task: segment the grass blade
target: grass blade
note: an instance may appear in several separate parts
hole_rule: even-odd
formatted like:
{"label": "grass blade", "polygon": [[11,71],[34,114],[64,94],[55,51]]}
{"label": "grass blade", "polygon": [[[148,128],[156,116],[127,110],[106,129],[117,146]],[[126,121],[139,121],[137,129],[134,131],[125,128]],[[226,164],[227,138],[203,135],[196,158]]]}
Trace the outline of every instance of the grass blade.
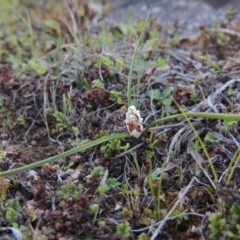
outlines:
{"label": "grass blade", "polygon": [[132,79],[134,63],[136,56],[137,53],[141,42],[145,31],[148,20],[150,15],[151,10],[151,6],[149,10],[140,35],[137,43],[135,48],[133,56],[131,60],[130,69],[128,80],[127,90],[128,106],[131,106],[132,104],[131,98],[132,96]]}
{"label": "grass blade", "polygon": [[98,145],[105,142],[115,139],[121,139],[130,137],[131,136],[127,133],[121,133],[117,134],[114,134],[109,136],[105,136],[103,137],[90,142],[88,142],[80,146],[67,151],[52,157],[39,161],[33,163],[14,169],[2,172],[0,172],[0,177],[7,176],[8,176],[26,171],[43,165],[45,164],[54,162],[62,158],[68,157],[69,156],[73,154],[78,152],[82,152],[90,148]]}

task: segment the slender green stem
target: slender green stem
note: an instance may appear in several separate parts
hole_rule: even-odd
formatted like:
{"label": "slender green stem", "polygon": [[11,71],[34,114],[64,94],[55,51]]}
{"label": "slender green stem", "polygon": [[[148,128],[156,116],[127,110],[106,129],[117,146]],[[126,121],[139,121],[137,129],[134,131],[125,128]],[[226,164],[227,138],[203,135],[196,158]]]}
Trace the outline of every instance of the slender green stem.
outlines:
{"label": "slender green stem", "polygon": [[183,114],[178,114],[165,117],[154,121],[148,125],[145,129],[145,131],[149,130],[152,127],[157,124],[165,122],[171,120],[179,118],[184,118],[184,115],[188,117],[195,117],[213,119],[217,119],[231,121],[240,121],[240,114],[229,114],[217,113],[213,113],[197,112],[199,113],[191,112],[187,112]]}
{"label": "slender green stem", "polygon": [[143,35],[145,31],[146,25],[148,21],[151,9],[151,6],[150,9],[149,9],[147,17],[144,23],[144,25],[142,29],[141,33],[135,48],[134,51],[133,57],[132,57],[130,66],[130,70],[128,79],[127,94],[128,102],[128,106],[131,106],[132,104],[131,100],[132,94],[132,79],[134,63],[136,56],[137,53],[142,39],[143,37]]}
{"label": "slender green stem", "polygon": [[84,151],[90,148],[105,142],[108,141],[115,139],[121,139],[130,137],[131,136],[127,133],[121,133],[119,134],[114,134],[109,136],[105,136],[99,139],[89,142],[86,143],[80,146],[67,151],[55,156],[39,161],[33,163],[14,169],[2,172],[0,172],[0,177],[3,176],[7,176],[23,172],[43,165],[49,163],[53,162],[71,155],[75,153]]}

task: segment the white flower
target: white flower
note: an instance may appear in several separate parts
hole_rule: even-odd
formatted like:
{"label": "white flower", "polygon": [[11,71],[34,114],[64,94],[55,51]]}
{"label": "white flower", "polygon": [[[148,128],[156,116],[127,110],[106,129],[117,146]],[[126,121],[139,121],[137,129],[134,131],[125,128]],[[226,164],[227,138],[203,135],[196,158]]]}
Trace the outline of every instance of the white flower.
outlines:
{"label": "white flower", "polygon": [[131,136],[133,136],[137,138],[139,138],[142,132],[143,128],[142,124],[143,118],[141,118],[139,110],[136,110],[136,107],[133,105],[129,107],[127,113],[126,112],[126,117],[125,122],[128,130]]}

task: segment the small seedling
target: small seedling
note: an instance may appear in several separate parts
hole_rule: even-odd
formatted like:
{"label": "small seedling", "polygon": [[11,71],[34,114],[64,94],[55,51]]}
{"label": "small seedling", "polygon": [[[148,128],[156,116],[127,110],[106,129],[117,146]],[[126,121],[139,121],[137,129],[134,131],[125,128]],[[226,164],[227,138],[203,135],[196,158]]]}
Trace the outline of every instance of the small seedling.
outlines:
{"label": "small seedling", "polygon": [[155,146],[158,142],[157,138],[156,140],[154,140],[153,133],[154,132],[151,132],[150,137],[149,139],[146,139],[147,144],[148,148],[148,149],[144,151],[144,155],[148,158],[151,159],[154,155],[155,154],[154,151]]}
{"label": "small seedling", "polygon": [[103,176],[104,174],[104,167],[100,166],[99,166],[97,167],[96,167],[92,170],[90,174],[91,176],[92,177],[98,175]]}
{"label": "small seedling", "polygon": [[[162,182],[162,174],[159,176],[153,173],[151,173],[148,178],[148,183],[151,194],[153,201],[154,207],[155,205],[155,210],[154,210],[156,214],[154,215],[159,216],[161,209],[161,200]],[[150,162],[150,172],[152,172],[152,165]]]}
{"label": "small seedling", "polygon": [[183,222],[181,221],[187,220],[188,220],[188,219],[187,215],[182,215],[186,213],[187,213],[188,209],[184,210],[180,210],[176,209],[173,213],[172,216],[177,217],[175,220],[176,221],[176,225],[179,225]]}
{"label": "small seedling", "polygon": [[92,87],[96,87],[101,89],[105,89],[104,83],[100,80],[98,79],[94,80],[93,79],[92,84],[93,84]]}
{"label": "small seedling", "polygon": [[215,144],[220,143],[220,140],[215,137],[213,133],[209,132],[208,132],[204,138],[204,144],[205,142],[206,146],[209,146],[211,144]]}
{"label": "small seedling", "polygon": [[14,209],[9,207],[7,210],[6,215],[6,221],[10,222],[10,223],[17,220],[17,219],[19,215],[19,213],[14,210]]}
{"label": "small seedling", "polygon": [[2,162],[7,155],[7,152],[5,151],[0,151],[0,162]]}
{"label": "small seedling", "polygon": [[166,65],[167,64],[168,64],[170,57],[165,58],[159,57],[158,56],[157,63],[157,67],[162,67]]}
{"label": "small seedling", "polygon": [[110,94],[110,100],[113,102],[117,102],[118,104],[122,104],[123,102],[123,96],[122,98],[123,94],[122,93],[118,91],[112,91],[114,90],[110,91],[111,96]]}
{"label": "small seedling", "polygon": [[129,189],[129,186],[127,182],[126,182],[120,190],[120,194],[121,194],[125,197],[128,208],[134,210],[135,214],[138,214],[140,207],[140,197],[141,189],[137,186],[136,185],[134,189]]}
{"label": "small seedling", "polygon": [[20,125],[24,125],[25,123],[25,119],[23,115],[21,114],[20,114],[17,119],[18,124]]}
{"label": "small seedling", "polygon": [[49,19],[51,20],[46,20],[43,22],[46,27],[51,29],[57,32],[57,36],[58,34],[59,36],[61,29],[60,23],[53,19]]}
{"label": "small seedling", "polygon": [[91,141],[89,139],[85,139],[83,140],[78,137],[79,135],[79,129],[76,127],[72,127],[72,130],[76,138],[70,143],[71,146],[75,148],[87,143],[87,142]]}
{"label": "small seedling", "polygon": [[127,237],[131,236],[130,235],[130,229],[131,231],[130,224],[127,222],[123,222],[125,223],[120,223],[117,227],[117,234],[124,238]]}
{"label": "small seedling", "polygon": [[101,185],[97,188],[97,192],[98,192],[100,196],[104,196],[107,191],[111,189],[110,188],[106,183],[102,185]]}
{"label": "small seedling", "polygon": [[161,92],[161,91],[157,89],[153,89],[148,92],[147,95],[149,97],[153,99],[158,101],[161,105],[162,104],[167,107],[168,106],[170,106],[172,101],[171,102],[171,98],[170,96],[174,89],[173,87],[169,87],[165,89]]}
{"label": "small seedling", "polygon": [[94,212],[93,224],[94,224],[97,218],[97,217],[99,210],[99,205],[97,204],[93,204],[89,206],[90,210]]}
{"label": "small seedling", "polygon": [[120,188],[120,193],[124,195],[124,196],[128,195],[132,193],[132,190],[129,189],[129,186],[127,182],[125,183],[124,184],[122,188]]}
{"label": "small seedling", "polygon": [[215,35],[216,33],[217,44],[220,46],[224,46],[228,44],[230,40],[229,36],[225,33],[220,31],[216,30]]}
{"label": "small seedling", "polygon": [[147,234],[143,232],[138,236],[137,240],[146,240],[147,238]]}
{"label": "small seedling", "polygon": [[125,146],[121,146],[121,140],[117,139],[116,139],[109,141],[106,145],[101,147],[100,150],[104,156],[104,157],[108,157],[110,156],[115,152],[122,151],[120,150],[126,151],[130,146],[129,142],[128,144],[127,142]]}
{"label": "small seedling", "polygon": [[236,94],[236,90],[237,92],[236,88],[229,87],[227,91],[228,95],[232,95]]}
{"label": "small seedling", "polygon": [[77,77],[75,80],[76,84],[80,87],[84,89],[86,91],[90,90],[91,88],[86,78]]}
{"label": "small seedling", "polygon": [[60,190],[56,192],[56,196],[58,196],[64,199],[65,200],[67,200],[71,198],[73,199],[77,199],[79,197],[79,193],[82,189],[82,185],[80,183],[79,186],[77,186],[72,183],[70,184],[61,186],[61,190]]}
{"label": "small seedling", "polygon": [[82,144],[84,142],[78,137],[79,135],[79,129],[76,127],[72,127],[72,130],[75,136],[74,142],[73,140],[71,143],[70,143],[72,147],[76,147]]}
{"label": "small seedling", "polygon": [[204,55],[203,53],[199,52],[198,57],[200,61],[201,61],[210,67],[211,67],[216,71],[220,71],[222,70],[220,66],[216,63],[212,61],[209,55]]}
{"label": "small seedling", "polygon": [[199,153],[201,151],[202,147],[198,140],[195,140],[194,142],[193,140],[191,144],[194,150]]}
{"label": "small seedling", "polygon": [[116,178],[108,178],[106,181],[106,183],[98,187],[97,190],[100,195],[100,196],[104,196],[106,192],[112,189],[117,188],[120,184],[117,180]]}
{"label": "small seedling", "polygon": [[24,64],[24,67],[27,69],[32,69],[36,71],[39,75],[44,75],[46,72],[47,71],[45,67],[39,63],[35,61],[31,60],[26,64]]}
{"label": "small seedling", "polygon": [[113,189],[119,186],[120,185],[120,181],[119,183],[116,178],[109,178],[106,180],[106,184],[110,187],[108,188]]}
{"label": "small seedling", "polygon": [[62,131],[67,128],[71,125],[71,121],[69,120],[67,116],[65,116],[62,112],[56,111],[53,114],[53,115],[55,118],[57,122],[56,126],[56,130],[54,131]]}
{"label": "small seedling", "polygon": [[76,127],[72,127],[72,130],[76,138],[78,137],[79,133],[79,129]]}
{"label": "small seedling", "polygon": [[200,100],[199,96],[195,93],[190,95],[190,100],[195,103],[201,102],[200,101]]}
{"label": "small seedling", "polygon": [[122,210],[122,214],[124,218],[131,219],[133,216],[133,211],[126,208],[123,208]]}
{"label": "small seedling", "polygon": [[9,206],[7,208],[6,217],[6,221],[10,222],[11,223],[17,220],[21,209],[20,205],[18,201],[18,199],[15,199],[11,201]]}
{"label": "small seedling", "polygon": [[101,55],[100,58],[100,62],[105,64],[106,66],[110,67],[115,65],[113,59],[111,59],[108,57]]}
{"label": "small seedling", "polygon": [[[158,101],[159,104],[163,105],[166,109],[166,114],[169,115],[169,110],[168,110],[172,102],[171,95],[174,89],[173,87],[169,87],[161,91],[158,89],[153,89],[148,92],[147,91],[147,96],[154,100]],[[164,110],[161,112],[164,113]]]}
{"label": "small seedling", "polygon": [[222,125],[221,129],[226,132],[228,131],[232,131],[235,124],[237,124],[237,121],[233,121],[225,120],[223,122],[223,127]]}
{"label": "small seedling", "polygon": [[93,137],[96,139],[106,136],[109,136],[110,135],[109,131],[101,130],[100,131],[100,132]]}
{"label": "small seedling", "polygon": [[209,227],[211,229],[212,233],[210,234],[209,238],[213,240],[217,240],[221,238],[222,233],[227,230],[227,226],[226,219],[224,219],[221,212],[216,212],[218,213],[213,213],[209,219],[210,222]]}
{"label": "small seedling", "polygon": [[37,220],[38,218],[36,214],[35,213],[34,209],[31,208],[29,212],[29,215],[31,219],[32,222],[33,220],[33,222]]}
{"label": "small seedling", "polygon": [[214,240],[222,239],[224,235],[225,236],[229,237],[229,239],[238,240],[240,235],[240,226],[239,222],[240,210],[240,206],[236,203],[231,206],[230,211],[230,215],[228,219],[221,214],[223,213],[219,212],[213,213],[209,218],[210,223],[209,226],[211,233],[209,237],[209,239]]}

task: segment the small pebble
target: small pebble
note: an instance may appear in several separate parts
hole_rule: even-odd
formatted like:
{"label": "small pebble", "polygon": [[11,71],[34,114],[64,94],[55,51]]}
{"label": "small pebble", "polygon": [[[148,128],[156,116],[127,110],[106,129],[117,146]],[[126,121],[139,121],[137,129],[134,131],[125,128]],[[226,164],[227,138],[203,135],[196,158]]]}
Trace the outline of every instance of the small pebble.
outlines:
{"label": "small pebble", "polygon": [[51,169],[54,173],[55,172],[60,169],[60,166],[57,164],[56,164],[52,166]]}
{"label": "small pebble", "polygon": [[8,141],[4,140],[2,140],[2,147],[4,147],[4,148],[8,146],[9,145]]}
{"label": "small pebble", "polygon": [[32,139],[31,144],[32,146],[36,146],[37,145],[37,141],[33,140]]}

